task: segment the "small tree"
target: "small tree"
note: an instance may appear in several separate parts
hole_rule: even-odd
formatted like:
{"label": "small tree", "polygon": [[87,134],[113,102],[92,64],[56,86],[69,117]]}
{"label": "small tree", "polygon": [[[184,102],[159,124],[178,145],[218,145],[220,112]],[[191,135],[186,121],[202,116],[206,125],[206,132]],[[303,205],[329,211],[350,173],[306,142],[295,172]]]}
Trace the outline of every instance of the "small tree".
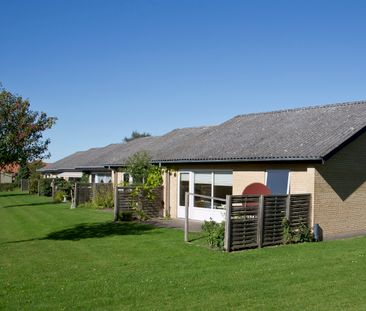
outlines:
{"label": "small tree", "polygon": [[138,219],[142,220],[146,218],[146,216],[143,211],[139,204],[139,203],[143,197],[147,198],[152,203],[156,198],[155,189],[162,185],[163,181],[162,175],[163,171],[163,168],[157,166],[151,165],[151,156],[146,152],[138,152],[127,159],[126,164],[126,171],[132,176],[135,187],[132,193],[131,207],[135,209],[138,216]]}
{"label": "small tree", "polygon": [[12,163],[19,163],[23,166],[28,163],[38,159],[43,159],[49,157],[47,151],[50,139],[43,139],[43,132],[51,127],[55,124],[56,118],[47,116],[45,112],[38,112],[30,110],[30,104],[28,100],[23,100],[22,97],[15,95],[0,87],[0,169]]}
{"label": "small tree", "polygon": [[128,158],[126,162],[126,171],[132,176],[134,185],[135,184],[142,184],[145,182],[149,172],[152,166],[151,163],[151,157],[147,152],[143,151],[136,153]]}
{"label": "small tree", "polygon": [[124,142],[128,142],[139,138],[146,137],[150,137],[151,135],[150,133],[144,132],[141,133],[137,131],[133,131],[130,137],[126,137],[124,138]]}

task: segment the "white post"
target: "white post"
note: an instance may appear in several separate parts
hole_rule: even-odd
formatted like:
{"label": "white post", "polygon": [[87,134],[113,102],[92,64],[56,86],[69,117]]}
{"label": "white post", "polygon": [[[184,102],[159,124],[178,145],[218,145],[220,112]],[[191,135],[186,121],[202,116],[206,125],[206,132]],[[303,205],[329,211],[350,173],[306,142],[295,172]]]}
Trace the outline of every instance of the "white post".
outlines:
{"label": "white post", "polygon": [[228,252],[232,251],[231,250],[231,221],[232,201],[232,196],[230,195],[226,195],[226,211],[225,228],[224,245],[224,249]]}
{"label": "white post", "polygon": [[189,194],[187,191],[185,194],[185,223],[184,230],[185,228],[184,237],[185,242],[189,242],[189,235],[188,237],[189,231]]}

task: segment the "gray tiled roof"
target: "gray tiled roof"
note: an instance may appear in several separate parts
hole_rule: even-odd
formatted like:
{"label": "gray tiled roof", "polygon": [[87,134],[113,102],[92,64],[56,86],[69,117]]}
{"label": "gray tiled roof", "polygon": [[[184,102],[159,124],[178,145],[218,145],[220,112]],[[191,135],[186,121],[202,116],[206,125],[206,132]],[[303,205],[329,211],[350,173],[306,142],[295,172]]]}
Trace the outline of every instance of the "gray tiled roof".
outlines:
{"label": "gray tiled roof", "polygon": [[346,103],[262,113],[257,113],[237,116],[220,125],[213,127],[208,130],[193,136],[192,139],[178,149],[173,148],[164,152],[157,153],[154,159],[165,161],[188,161],[237,160],[241,161],[262,160],[277,160],[320,159],[324,158],[332,151],[366,126],[366,102]]}
{"label": "gray tiled roof", "polygon": [[180,129],[175,130],[162,136],[141,138],[127,143],[110,145],[103,148],[96,148],[74,154],[52,164],[51,168],[81,167],[111,165],[122,165],[128,157],[138,151],[144,150],[150,153],[154,162],[182,162],[225,161],[258,161],[321,160],[357,133],[364,129],[366,125],[366,101],[338,104],[243,115],[237,116],[217,126]]}

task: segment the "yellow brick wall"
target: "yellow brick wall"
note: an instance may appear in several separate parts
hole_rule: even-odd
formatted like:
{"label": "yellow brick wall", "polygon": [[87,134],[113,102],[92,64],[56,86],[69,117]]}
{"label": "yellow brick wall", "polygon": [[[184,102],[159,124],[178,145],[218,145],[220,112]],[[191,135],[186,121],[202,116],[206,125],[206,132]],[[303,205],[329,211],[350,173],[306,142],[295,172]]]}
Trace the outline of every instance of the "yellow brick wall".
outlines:
{"label": "yellow brick wall", "polygon": [[323,165],[316,165],[315,182],[315,190],[314,201],[315,207],[314,222],[319,223],[323,230],[323,234],[325,239],[366,234],[366,134],[364,134],[336,154]]}
{"label": "yellow brick wall", "polygon": [[178,175],[176,172],[172,172],[170,175],[170,216],[173,218],[177,218],[177,205],[178,185]]}

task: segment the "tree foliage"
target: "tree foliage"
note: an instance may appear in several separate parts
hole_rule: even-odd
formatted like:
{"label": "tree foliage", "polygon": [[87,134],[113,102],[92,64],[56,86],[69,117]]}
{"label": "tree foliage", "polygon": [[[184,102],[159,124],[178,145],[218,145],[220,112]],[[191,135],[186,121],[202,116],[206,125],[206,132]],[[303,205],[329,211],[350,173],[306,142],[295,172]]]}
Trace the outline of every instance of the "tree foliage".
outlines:
{"label": "tree foliage", "polygon": [[152,135],[151,134],[146,132],[141,132],[141,133],[137,131],[134,131],[132,132],[130,137],[126,137],[124,138],[124,142],[128,142],[133,140],[136,139],[144,137],[148,137]]}
{"label": "tree foliage", "polygon": [[13,163],[19,163],[24,166],[27,163],[49,157],[49,153],[47,151],[50,139],[43,139],[43,132],[51,127],[55,124],[56,118],[47,116],[44,112],[31,111],[29,100],[23,100],[22,97],[14,95],[2,88],[0,90],[0,168]]}
{"label": "tree foliage", "polygon": [[127,159],[126,164],[126,172],[127,172],[132,176],[134,184],[142,184],[145,182],[149,172],[152,166],[151,163],[151,159],[150,155],[146,152],[145,151],[141,151],[134,154]]}

